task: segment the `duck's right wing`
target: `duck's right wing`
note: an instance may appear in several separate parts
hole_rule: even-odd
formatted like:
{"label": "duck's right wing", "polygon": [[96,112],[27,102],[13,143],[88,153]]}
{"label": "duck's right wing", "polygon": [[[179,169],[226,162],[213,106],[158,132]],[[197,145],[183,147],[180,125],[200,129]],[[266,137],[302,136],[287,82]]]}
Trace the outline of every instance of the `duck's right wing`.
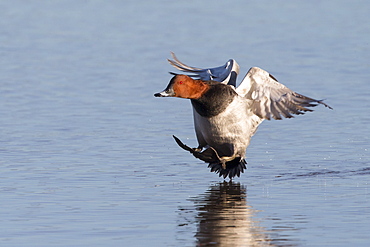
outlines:
{"label": "duck's right wing", "polygon": [[221,82],[221,83],[231,85],[235,87],[236,85],[236,79],[239,72],[239,66],[235,60],[231,59],[224,65],[218,67],[212,68],[203,69],[189,66],[179,61],[173,52],[171,52],[171,55],[174,60],[168,59],[168,62],[177,69],[186,72],[195,74],[190,76],[206,81],[211,80]]}
{"label": "duck's right wing", "polygon": [[266,71],[256,67],[252,67],[248,72],[242,82],[236,90],[239,95],[245,97],[252,102],[251,107],[252,111],[260,118],[270,120],[271,118],[278,119],[282,119],[282,117],[289,118],[293,117],[292,114],[300,115],[307,111],[313,111],[306,107],[313,107],[321,104],[331,109],[333,109],[321,100],[313,99],[297,93],[280,83],[271,75]]}

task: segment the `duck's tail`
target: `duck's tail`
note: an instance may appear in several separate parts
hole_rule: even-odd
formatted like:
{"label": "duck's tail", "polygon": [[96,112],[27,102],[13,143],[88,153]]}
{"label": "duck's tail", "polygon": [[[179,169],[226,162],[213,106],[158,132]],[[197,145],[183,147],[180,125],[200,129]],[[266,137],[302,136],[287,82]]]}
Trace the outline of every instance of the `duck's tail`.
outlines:
{"label": "duck's tail", "polygon": [[238,157],[236,157],[236,158],[232,160],[227,162],[224,164],[220,162],[216,163],[209,163],[208,167],[211,168],[211,172],[219,173],[219,177],[223,176],[224,178],[228,177],[231,179],[236,176],[240,177],[241,172],[243,174],[245,169],[247,169],[246,163],[247,165],[247,163],[244,158]]}
{"label": "duck's tail", "polygon": [[209,164],[208,167],[211,168],[211,172],[214,172],[225,178],[228,177],[231,179],[236,176],[240,177],[240,173],[243,173],[245,169],[247,169],[246,165],[247,163],[244,158],[240,157],[235,157],[234,159],[227,161],[223,161],[219,156],[214,148],[210,147],[201,152],[194,148],[190,148],[190,147],[184,144],[175,136],[173,136],[177,144],[183,149],[191,153],[197,158]]}

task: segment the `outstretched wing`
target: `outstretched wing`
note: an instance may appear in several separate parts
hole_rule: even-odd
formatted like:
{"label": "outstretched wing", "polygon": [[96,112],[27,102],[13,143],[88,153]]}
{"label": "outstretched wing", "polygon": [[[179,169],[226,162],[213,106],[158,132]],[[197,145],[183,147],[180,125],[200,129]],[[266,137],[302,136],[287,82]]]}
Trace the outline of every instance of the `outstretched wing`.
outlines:
{"label": "outstretched wing", "polygon": [[174,60],[168,59],[169,63],[177,69],[186,72],[195,74],[190,76],[203,80],[211,80],[221,82],[221,83],[231,85],[235,87],[236,85],[236,78],[239,72],[239,66],[235,60],[231,59],[224,65],[218,67],[205,69],[197,68],[186,65],[178,60],[178,59],[172,51],[171,55]]}
{"label": "outstretched wing", "polygon": [[270,120],[271,118],[278,119],[282,119],[282,117],[289,118],[293,117],[292,114],[300,115],[307,111],[313,111],[307,107],[313,107],[321,104],[331,109],[333,109],[321,100],[314,99],[304,96],[293,91],[277,81],[274,77],[267,72],[257,67],[252,67],[248,72],[239,86],[236,91],[239,95],[243,96],[252,101],[251,108],[254,113],[261,118]]}

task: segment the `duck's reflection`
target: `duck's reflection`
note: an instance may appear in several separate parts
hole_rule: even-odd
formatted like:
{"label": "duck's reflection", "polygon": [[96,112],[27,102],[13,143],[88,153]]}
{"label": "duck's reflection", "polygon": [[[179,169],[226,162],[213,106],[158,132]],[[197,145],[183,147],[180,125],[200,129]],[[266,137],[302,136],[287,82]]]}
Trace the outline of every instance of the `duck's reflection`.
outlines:
{"label": "duck's reflection", "polygon": [[[194,202],[195,206],[195,220],[190,220],[191,223],[196,223],[197,227],[197,231],[195,235],[198,246],[274,246],[274,240],[270,239],[266,231],[263,227],[259,226],[259,222],[255,215],[256,211],[247,204],[247,200],[246,188],[239,183],[231,182],[223,182],[210,187],[206,192],[190,200]],[[181,209],[181,214],[194,211],[189,209]],[[190,215],[186,213],[187,217]],[[190,222],[188,217],[187,221]]]}
{"label": "duck's reflection", "polygon": [[215,245],[220,246],[252,246],[265,243],[267,246],[269,242],[268,237],[263,234],[264,230],[259,227],[257,222],[252,218],[255,213],[253,209],[246,204],[246,188],[238,183],[230,182],[224,182],[213,186],[204,194],[202,196],[193,199],[198,213],[197,219],[198,221],[198,227],[196,235],[197,242],[199,246]]}

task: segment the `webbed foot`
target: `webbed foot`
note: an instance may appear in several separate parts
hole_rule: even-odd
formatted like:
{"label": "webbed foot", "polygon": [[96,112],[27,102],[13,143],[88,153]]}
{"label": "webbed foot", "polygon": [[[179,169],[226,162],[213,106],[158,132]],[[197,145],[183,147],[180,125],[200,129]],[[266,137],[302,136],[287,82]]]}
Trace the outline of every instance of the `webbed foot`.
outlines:
{"label": "webbed foot", "polygon": [[208,167],[211,168],[211,172],[218,173],[220,177],[223,176],[224,178],[228,177],[231,179],[236,176],[240,177],[240,173],[243,173],[245,169],[247,169],[246,165],[247,163],[244,158],[240,157],[226,157],[220,158],[217,152],[214,148],[210,147],[201,152],[202,148],[191,148],[183,143],[175,136],[173,136],[177,144],[183,149],[190,152],[197,158],[207,163],[209,163]]}

